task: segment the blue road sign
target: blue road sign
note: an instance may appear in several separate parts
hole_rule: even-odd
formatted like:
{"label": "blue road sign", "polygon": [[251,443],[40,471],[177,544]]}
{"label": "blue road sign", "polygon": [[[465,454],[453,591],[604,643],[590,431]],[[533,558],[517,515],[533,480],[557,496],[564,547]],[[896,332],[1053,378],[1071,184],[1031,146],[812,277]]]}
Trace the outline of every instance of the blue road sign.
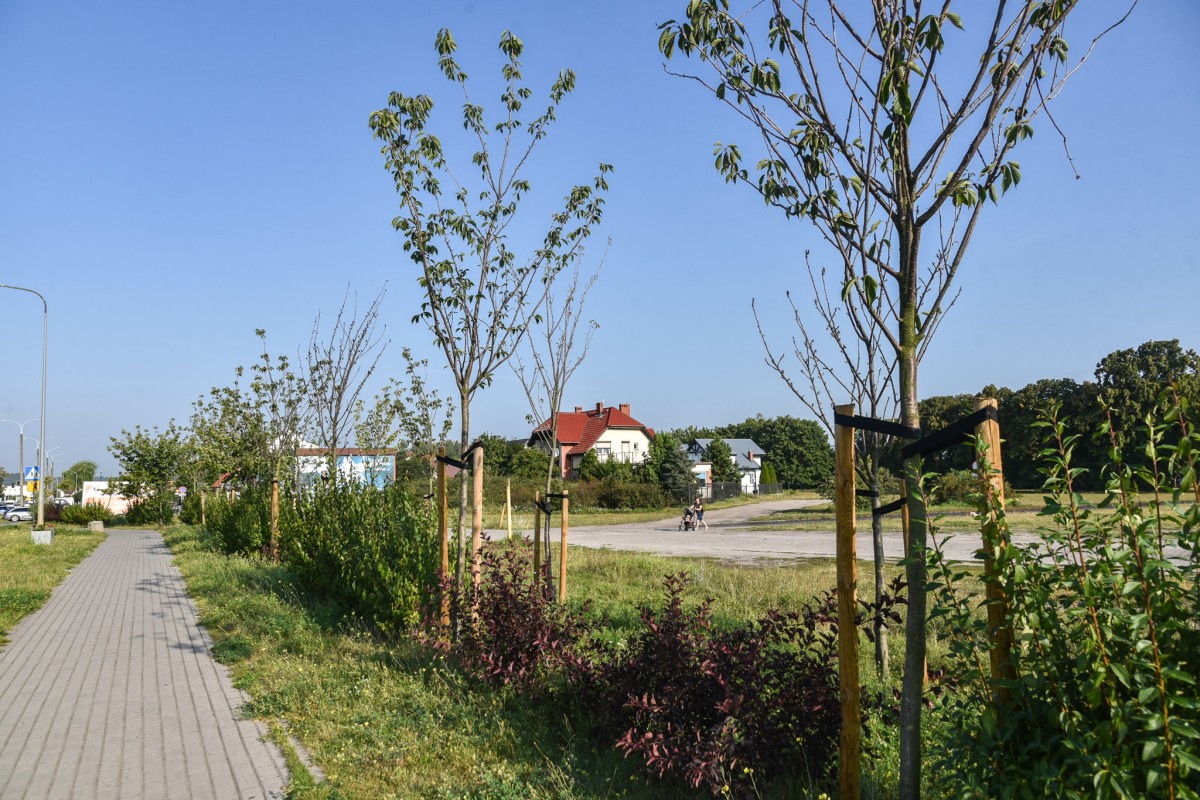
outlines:
{"label": "blue road sign", "polygon": [[35,465],[36,466],[27,466],[24,470],[24,480],[26,482],[39,480],[39,467]]}

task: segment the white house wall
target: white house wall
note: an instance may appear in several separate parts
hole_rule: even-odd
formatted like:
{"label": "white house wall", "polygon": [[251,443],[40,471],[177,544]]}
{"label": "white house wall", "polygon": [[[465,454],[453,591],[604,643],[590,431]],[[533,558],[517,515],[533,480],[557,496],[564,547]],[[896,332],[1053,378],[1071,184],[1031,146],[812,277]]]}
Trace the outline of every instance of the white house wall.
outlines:
{"label": "white house wall", "polygon": [[649,454],[650,440],[643,431],[630,429],[608,429],[595,443],[592,448],[597,454],[600,461],[613,460],[636,464],[643,463]]}

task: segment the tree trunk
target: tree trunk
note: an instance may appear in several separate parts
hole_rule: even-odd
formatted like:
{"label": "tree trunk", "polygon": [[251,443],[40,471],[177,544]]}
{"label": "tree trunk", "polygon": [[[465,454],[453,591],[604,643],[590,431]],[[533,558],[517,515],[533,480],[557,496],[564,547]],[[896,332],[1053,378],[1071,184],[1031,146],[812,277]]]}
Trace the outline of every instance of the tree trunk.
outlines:
{"label": "tree trunk", "polygon": [[[456,561],[456,585],[462,588],[464,579],[466,546],[465,537],[465,525],[468,503],[468,488],[465,474],[459,472],[460,498],[456,539],[458,551]],[[469,394],[464,388],[460,387],[460,451],[454,457],[459,459],[469,446]]]}
{"label": "tree trunk", "polygon": [[[885,567],[882,517],[872,512],[872,534],[874,569],[874,580],[876,603],[885,591]],[[877,672],[881,681],[886,685],[890,684],[890,674],[887,635],[887,629],[883,621],[877,617],[874,624],[875,646],[875,657]],[[868,458],[869,487],[874,494],[871,503],[873,512],[882,505],[879,496],[878,449],[874,448]]]}
{"label": "tree trunk", "polygon": [[[919,455],[904,459],[903,468],[910,518],[906,573],[908,584],[908,601],[905,635],[906,651],[901,693],[900,730],[900,771],[899,792],[901,800],[919,800],[921,787],[921,724],[926,658],[926,562],[927,516],[921,483],[922,464]],[[900,308],[898,369],[900,373],[901,423],[914,429],[920,427],[917,387],[918,314],[917,257],[919,249],[919,231],[914,230],[910,215],[906,213],[897,221],[897,235],[900,246]]]}

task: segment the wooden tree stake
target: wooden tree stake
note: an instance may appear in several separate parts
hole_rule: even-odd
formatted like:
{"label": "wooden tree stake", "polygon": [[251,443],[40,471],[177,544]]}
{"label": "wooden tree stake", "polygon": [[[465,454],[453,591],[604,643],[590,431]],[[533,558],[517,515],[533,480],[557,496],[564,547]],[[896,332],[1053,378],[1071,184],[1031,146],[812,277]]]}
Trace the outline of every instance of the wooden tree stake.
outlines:
{"label": "wooden tree stake", "polygon": [[[987,599],[988,626],[992,642],[990,657],[993,691],[993,705],[999,708],[1005,706],[1011,698],[1011,690],[999,684],[1003,681],[1015,680],[1016,674],[1011,658],[1013,632],[1008,622],[1008,600],[995,566],[993,550],[1008,545],[992,508],[993,500],[1002,508],[1005,502],[1002,467],[1000,430],[996,420],[985,420],[976,427],[976,438],[986,449],[979,464],[980,473],[987,478],[989,494],[982,509],[982,537],[985,554],[985,595]],[[999,402],[994,398],[977,397],[975,403],[975,411],[988,407],[997,408]]]}
{"label": "wooden tree stake", "polygon": [[[837,424],[835,428],[836,544],[840,694],[842,717],[839,751],[839,779],[841,800],[857,800],[860,796],[860,693],[858,667],[858,634],[855,617],[857,603],[856,552],[856,497],[854,428]],[[836,414],[853,417],[855,410],[853,403],[835,407]]]}
{"label": "wooden tree stake", "polygon": [[479,446],[474,449],[472,470],[473,484],[472,544],[472,560],[471,569],[473,586],[477,591],[480,584],[481,576],[481,558],[483,519],[483,479],[484,475],[483,460],[484,456],[483,447]]}
{"label": "wooden tree stake", "polygon": [[443,629],[450,629],[450,619],[449,598],[446,585],[449,578],[449,559],[448,544],[449,540],[447,510],[447,492],[446,465],[443,459],[445,455],[445,447],[439,447],[437,451],[437,487],[438,519],[440,547],[439,585],[441,622]]}
{"label": "wooden tree stake", "polygon": [[541,581],[541,520],[542,516],[541,503],[541,494],[539,490],[535,495],[534,525],[533,544],[533,565],[534,579],[535,583]]}
{"label": "wooden tree stake", "polygon": [[279,483],[278,478],[273,478],[271,488],[270,515],[270,555],[273,561],[278,559],[279,508]]}
{"label": "wooden tree stake", "polygon": [[567,555],[569,500],[567,490],[563,490],[560,536],[560,552],[558,598],[560,603],[565,603],[567,598]]}
{"label": "wooden tree stake", "polygon": [[508,537],[511,541],[513,537],[513,519],[512,510],[511,487],[511,478],[508,478],[506,482],[506,506],[508,517]]}

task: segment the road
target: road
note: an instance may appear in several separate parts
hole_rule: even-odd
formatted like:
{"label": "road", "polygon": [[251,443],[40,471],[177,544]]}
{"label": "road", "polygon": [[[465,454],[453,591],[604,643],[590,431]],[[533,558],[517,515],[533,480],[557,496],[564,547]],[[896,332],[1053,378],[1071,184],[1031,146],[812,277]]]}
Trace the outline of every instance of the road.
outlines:
{"label": "road", "polygon": [[[568,537],[569,544],[594,548],[646,552],[672,556],[710,557],[737,563],[763,563],[812,557],[831,558],[835,556],[835,537],[832,527],[809,530],[760,530],[771,523],[760,519],[775,513],[826,504],[825,500],[788,499],[766,501],[723,509],[706,509],[705,518],[710,530],[680,531],[678,515],[658,521],[599,526],[570,526]],[[978,536],[964,532],[949,540],[944,549],[952,560],[972,560],[979,545]],[[859,559],[870,559],[872,550],[869,518],[860,518],[857,540],[857,551]],[[885,556],[891,561],[902,557],[903,544],[901,533],[884,534]],[[552,541],[558,541],[557,521],[552,528]],[[494,537],[502,532],[492,531]]]}

